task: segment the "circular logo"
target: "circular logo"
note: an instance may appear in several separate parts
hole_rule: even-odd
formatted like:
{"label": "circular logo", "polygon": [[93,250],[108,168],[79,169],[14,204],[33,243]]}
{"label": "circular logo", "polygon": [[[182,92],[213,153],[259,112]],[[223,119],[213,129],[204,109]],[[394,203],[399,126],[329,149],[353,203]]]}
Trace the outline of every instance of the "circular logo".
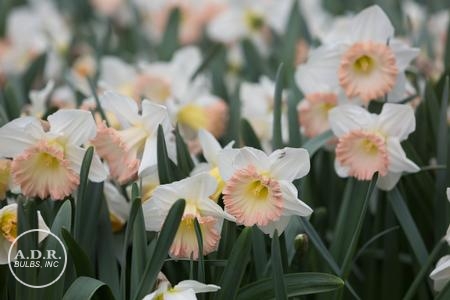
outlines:
{"label": "circular logo", "polygon": [[[51,285],[60,279],[60,278],[64,273],[67,263],[67,253],[63,243],[59,237],[50,231],[42,229],[32,229],[22,233],[14,239],[10,247],[8,253],[8,261],[10,270],[17,281],[30,288],[44,288]],[[22,236],[33,232],[41,232],[56,239],[61,246],[64,257],[64,264],[58,276],[52,281],[46,284],[40,285],[35,285],[27,283],[20,279],[14,271],[13,264],[15,268],[59,268],[62,257],[56,255],[56,249],[48,249],[45,251],[38,249],[29,250],[31,253],[23,253],[22,250],[13,251],[15,245]],[[11,259],[12,254],[14,257]]]}

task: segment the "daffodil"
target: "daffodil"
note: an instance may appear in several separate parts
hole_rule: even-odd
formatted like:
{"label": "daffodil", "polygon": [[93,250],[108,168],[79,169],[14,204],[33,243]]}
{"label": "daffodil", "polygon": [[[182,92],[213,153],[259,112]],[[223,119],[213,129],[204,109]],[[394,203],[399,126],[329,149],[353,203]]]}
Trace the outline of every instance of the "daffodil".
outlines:
{"label": "daffodil", "polygon": [[[44,129],[40,120],[34,117],[24,117],[13,120],[0,128],[0,140],[2,144],[0,151],[0,156],[12,158],[11,171],[15,183],[20,186],[22,193],[27,196],[45,198],[49,196],[53,199],[61,199],[71,194],[77,187],[80,180],[79,175],[83,158],[86,151],[83,147],[96,133],[96,125],[90,112],[78,110],[60,110],[48,117],[48,123]],[[94,154],[89,175],[89,179],[95,182],[100,182],[106,179],[107,173],[98,156]]]}
{"label": "daffodil", "polygon": [[126,199],[120,192],[114,184],[109,181],[105,181],[103,190],[106,202],[108,206],[110,219],[111,224],[113,232],[117,232],[121,230],[128,219],[129,213],[131,207],[131,203],[126,200]]}
{"label": "daffodil", "polygon": [[92,142],[99,154],[108,164],[112,177],[120,183],[125,183],[134,179],[138,174],[141,175],[145,170],[152,173],[157,167],[157,134],[158,126],[161,125],[163,129],[168,147],[169,154],[175,161],[175,151],[173,141],[171,138],[172,127],[165,107],[151,102],[147,100],[143,100],[141,104],[143,113],[139,113],[139,108],[136,102],[130,98],[111,91],[108,91],[101,95],[100,100],[103,108],[116,116],[121,125],[121,130],[117,130],[111,127],[107,127],[103,124],[100,124],[97,135]]}
{"label": "daffodil", "polygon": [[153,193],[151,198],[143,203],[143,213],[147,230],[159,232],[166,217],[172,205],[179,199],[185,199],[186,205],[182,219],[171,247],[169,251],[171,256],[181,258],[189,258],[198,259],[199,255],[198,243],[195,230],[195,218],[199,222],[202,233],[203,243],[203,247],[201,254],[206,255],[216,250],[218,246],[220,238],[221,230],[224,218],[229,220],[234,221],[234,217],[224,212],[221,207],[209,198],[215,191],[217,187],[217,183],[215,179],[207,174],[203,173],[179,181],[157,187]]}
{"label": "daffodil", "polygon": [[[12,244],[18,235],[18,231],[17,204],[15,203],[6,206],[0,209],[0,264],[9,264],[8,257],[9,250]],[[38,228],[44,230],[49,231],[49,229],[45,223],[39,211],[37,211],[38,223]],[[48,233],[43,232],[39,232],[38,235],[39,242],[45,239]],[[15,243],[12,252],[11,258],[14,257],[17,250],[17,243]]]}
{"label": "daffodil", "polygon": [[314,51],[319,51],[322,58],[310,63],[310,69],[314,71],[314,78],[319,78],[333,88],[338,88],[342,90],[348,99],[365,104],[372,100],[387,96],[389,101],[400,101],[406,97],[406,85],[407,81],[404,73],[411,60],[417,56],[418,50],[394,38],[394,28],[385,13],[376,5],[365,9],[351,19],[342,26],[337,26],[324,38],[322,46]]}
{"label": "daffodil", "polygon": [[220,173],[226,184],[223,190],[223,199],[225,206],[225,211],[235,217],[238,224],[249,226],[257,225],[261,230],[267,234],[273,235],[276,228],[281,235],[287,225],[292,215],[303,216],[309,216],[313,210],[306,204],[297,198],[298,191],[291,181],[301,178],[309,172],[310,164],[308,152],[304,149],[296,148],[284,148],[273,152],[269,156],[262,151],[249,147],[245,147],[241,149],[226,149],[220,152],[218,160]]}
{"label": "daffodil", "polygon": [[342,177],[353,176],[360,180],[370,180],[375,172],[379,173],[378,187],[384,190],[391,190],[399,180],[403,172],[416,172],[420,170],[416,164],[407,158],[400,142],[406,139],[410,133],[415,130],[415,117],[412,108],[408,105],[386,103],[383,107],[380,115],[372,114],[363,108],[355,105],[345,105],[337,107],[330,111],[329,117],[331,129],[338,139],[336,154],[335,167],[338,175]]}
{"label": "daffodil", "polygon": [[157,290],[150,294],[144,297],[143,300],[197,300],[196,294],[201,293],[214,292],[219,290],[221,288],[219,286],[211,284],[204,284],[194,280],[185,280],[180,282],[176,285],[174,287],[170,287],[170,283],[167,281],[163,281],[159,286]]}
{"label": "daffodil", "polygon": [[433,287],[435,291],[441,291],[446,285],[450,280],[450,255],[444,255],[437,263],[435,269],[431,272],[430,277],[433,281],[434,282]]}

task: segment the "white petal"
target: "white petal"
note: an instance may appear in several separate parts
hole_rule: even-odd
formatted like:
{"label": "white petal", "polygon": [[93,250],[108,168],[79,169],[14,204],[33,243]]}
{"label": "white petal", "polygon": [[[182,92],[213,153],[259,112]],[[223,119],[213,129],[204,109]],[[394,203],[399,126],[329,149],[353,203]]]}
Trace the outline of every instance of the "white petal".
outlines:
{"label": "white petal", "polygon": [[268,223],[266,226],[259,226],[259,227],[265,234],[269,234],[270,237],[272,237],[276,229],[277,231],[279,236],[283,233],[287,226],[290,220],[291,216],[281,216],[279,220]]}
{"label": "white petal", "polygon": [[281,189],[283,196],[284,204],[283,202],[284,208],[283,215],[286,216],[292,215],[307,216],[311,215],[313,211],[309,206],[302,201],[297,198],[297,190],[295,186],[291,183],[286,181],[279,181]]}
{"label": "white petal", "polygon": [[50,125],[50,132],[57,135],[61,135],[68,139],[68,143],[79,146],[94,138],[96,134],[96,125],[93,117],[90,111],[86,111],[74,109],[63,109],[56,112],[48,117],[48,121]]}
{"label": "white petal", "polygon": [[105,181],[103,190],[108,207],[110,211],[120,218],[121,218],[124,223],[128,218],[130,210],[130,202],[127,202],[126,198],[123,196],[115,186],[115,185],[108,181]]}
{"label": "white petal", "polygon": [[410,133],[412,133],[415,129],[415,117],[414,112],[411,106],[406,104],[400,104],[386,103],[383,107],[377,121],[378,127],[382,132],[388,136],[393,137],[397,137],[401,141],[406,139]]}
{"label": "white petal", "polygon": [[225,43],[229,43],[240,39],[245,36],[247,31],[242,21],[243,20],[242,15],[238,10],[230,9],[214,18],[214,20],[209,24],[207,28],[207,32],[211,39]]}
{"label": "white petal", "polygon": [[[71,145],[66,147],[66,151],[65,153],[67,158],[71,163],[71,167],[75,172],[79,174],[81,170],[82,161],[86,152],[86,149],[76,146]],[[89,174],[89,179],[94,182],[101,182],[107,179],[108,173],[97,154],[94,153],[91,164]]]}
{"label": "white petal", "polygon": [[233,163],[234,167],[237,169],[248,167],[249,165],[253,165],[259,171],[268,171],[270,168],[270,162],[268,156],[261,150],[250,147],[245,147],[241,149],[238,154],[237,154]]}
{"label": "white petal", "polygon": [[178,191],[181,196],[187,200],[191,201],[195,201],[197,205],[201,206],[204,200],[210,201],[209,196],[213,194],[216,190],[217,186],[217,181],[211,176],[207,173],[202,173],[197,175],[189,177],[173,183],[173,187]]}
{"label": "white petal", "polygon": [[168,212],[175,201],[181,198],[173,187],[173,184],[167,184],[158,186],[153,193],[151,198],[143,203],[142,207],[143,211],[144,218],[146,230],[151,231],[160,231]]}
{"label": "white petal", "polygon": [[382,9],[378,5],[374,5],[365,9],[358,14],[354,18],[351,22],[351,31],[348,33],[351,35],[354,42],[363,41],[375,41],[385,43],[394,36],[394,29],[389,19]]}
{"label": "white petal", "polygon": [[166,107],[158,104],[153,103],[148,100],[144,99],[142,102],[142,119],[144,126],[147,131],[149,135],[155,135],[157,132],[158,126],[161,125],[163,129],[165,135],[167,140],[167,135],[169,135],[172,128],[169,117]]}
{"label": "white petal", "polygon": [[411,172],[418,172],[420,169],[416,164],[407,158],[405,152],[401,146],[400,141],[396,138],[387,138],[387,147],[389,158],[389,171],[394,173]]}
{"label": "white petal", "polygon": [[447,188],[446,191],[447,198],[450,202],[450,188]]}
{"label": "white petal", "polygon": [[229,149],[223,149],[223,150],[219,152],[217,161],[217,165],[218,165],[221,177],[226,181],[227,180],[232,176],[235,171],[235,168],[233,164],[235,157],[239,154],[240,150],[231,148]]}
{"label": "white petal", "polygon": [[434,289],[437,291],[441,291],[445,286],[450,279],[450,255],[445,255],[438,261],[436,266],[434,270],[431,272],[430,277],[434,282]]}
{"label": "white petal", "polygon": [[219,286],[211,284],[206,284],[193,280],[185,280],[180,282],[173,288],[182,290],[187,289],[192,289],[197,293],[214,292],[219,290],[220,288]]}
{"label": "white petal", "polygon": [[335,170],[338,176],[344,178],[349,177],[349,167],[345,167],[341,165],[337,159],[336,159],[334,163]]}
{"label": "white petal", "polygon": [[388,102],[392,102],[394,103],[399,102],[403,100],[407,97],[407,90],[406,88],[408,83],[405,74],[402,72],[397,75],[396,81],[392,90],[388,93],[387,98]]}
{"label": "white petal", "polygon": [[344,46],[334,45],[326,45],[313,50],[309,53],[308,61],[297,68],[295,75],[296,82],[298,86],[304,94],[308,94],[316,92],[324,92],[332,90],[339,87],[337,72],[340,64],[341,56],[344,50]]}
{"label": "white petal", "polygon": [[348,105],[343,105],[333,108],[329,113],[329,120],[330,126],[334,134],[339,137],[349,132],[349,131],[367,128],[373,121],[373,116],[368,111],[361,107],[354,105]]}
{"label": "white petal", "polygon": [[207,162],[217,165],[217,157],[218,153],[223,149],[219,143],[214,137],[211,133],[203,129],[200,129],[198,133],[198,138],[203,150],[203,155],[205,158]]}
{"label": "white petal", "polygon": [[226,212],[216,203],[212,200],[208,199],[206,199],[210,201],[205,201],[201,202],[199,206],[201,211],[203,215],[216,217],[220,219],[226,219],[230,221],[235,222],[236,221],[235,217],[234,217]]}
{"label": "white petal", "polygon": [[378,179],[377,183],[377,187],[382,190],[387,191],[392,190],[397,183],[399,181],[402,174],[400,173],[395,173],[389,172],[386,176],[380,177]]}
{"label": "white petal", "polygon": [[132,124],[141,119],[138,113],[138,107],[135,101],[128,97],[124,96],[112,91],[107,91],[100,96],[100,102],[102,106],[105,110],[113,112],[117,116],[123,127],[127,127]]}
{"label": "white petal", "polygon": [[0,141],[1,145],[0,150],[0,157],[7,157],[12,158],[18,155],[31,146],[40,138],[44,138],[45,134],[40,123],[38,119],[33,117],[23,117],[14,120],[6,124],[0,128]]}
{"label": "white petal", "polygon": [[401,41],[394,39],[389,42],[389,45],[393,51],[395,55],[397,68],[398,68],[399,72],[403,72],[409,65],[414,58],[419,54],[420,50],[417,48],[413,48],[408,46],[408,45]]}
{"label": "white petal", "polygon": [[173,290],[175,291],[166,292],[164,295],[164,300],[197,300],[197,298],[193,289],[186,289],[181,291]]}
{"label": "white petal", "polygon": [[292,148],[286,147],[286,148],[275,150],[269,157],[271,163],[270,172],[271,176],[276,177],[274,178],[290,181],[303,177],[309,172],[310,168],[310,161],[308,152],[304,149],[300,148]]}
{"label": "white petal", "polygon": [[157,167],[158,162],[157,157],[157,139],[156,137],[152,137],[147,139],[145,145],[144,150],[139,168],[138,174],[142,177],[146,176],[154,171]]}

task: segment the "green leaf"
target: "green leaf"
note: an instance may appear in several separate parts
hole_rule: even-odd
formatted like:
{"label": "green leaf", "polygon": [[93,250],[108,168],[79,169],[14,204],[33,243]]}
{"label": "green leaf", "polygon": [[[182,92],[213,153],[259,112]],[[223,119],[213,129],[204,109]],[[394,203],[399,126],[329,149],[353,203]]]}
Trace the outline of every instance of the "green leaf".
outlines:
{"label": "green leaf", "polygon": [[83,237],[83,228],[85,228],[85,222],[84,217],[83,210],[89,210],[91,201],[90,197],[88,195],[88,187],[89,181],[88,177],[93,156],[94,152],[94,149],[91,145],[87,150],[84,156],[81,167],[80,174],[80,183],[78,191],[78,198],[77,205],[75,213],[74,236],[76,240],[80,241]]}
{"label": "green leaf", "polygon": [[[447,181],[447,177],[448,173],[447,169],[440,169],[436,171],[435,194],[435,211],[435,237],[438,238],[445,234],[450,218],[446,193]],[[439,118],[439,124],[436,145],[436,164],[447,166],[448,160],[448,143],[449,139],[448,134],[448,122],[447,115],[449,92],[449,77],[447,76],[445,80],[444,91],[443,89]]]}
{"label": "green leaf", "polygon": [[286,285],[284,281],[284,273],[282,263],[279,238],[277,229],[275,231],[272,238],[271,253],[272,275],[275,298],[280,300],[287,299]]}
{"label": "green leaf", "polygon": [[93,297],[97,295],[99,299],[106,299],[104,300],[114,299],[112,292],[106,284],[96,279],[82,276],[76,279],[71,285],[67,291],[62,299],[65,300],[80,300],[97,299]]}
{"label": "green leaf", "polygon": [[243,53],[245,60],[245,72],[250,81],[256,82],[262,74],[266,73],[264,71],[266,67],[263,60],[262,60],[261,56],[253,43],[250,40],[246,39],[241,42]]}
{"label": "green leaf", "polygon": [[120,288],[119,273],[118,260],[113,250],[114,248],[114,240],[110,218],[110,214],[104,197],[101,198],[101,206],[98,225],[98,233],[99,239],[97,239],[96,252],[96,263],[98,276],[97,278],[107,284],[116,298],[119,298],[120,294]]}
{"label": "green leaf", "polygon": [[[331,268],[333,272],[339,276],[341,276],[342,272],[340,268],[327,248],[326,248],[319,235],[311,224],[307,219],[302,217],[298,217],[299,220],[308,236],[322,257],[327,263],[330,268]],[[356,299],[361,299],[356,293],[348,282],[344,282],[346,287],[352,294]]]}
{"label": "green leaf", "polygon": [[228,127],[227,125],[228,131],[226,137],[226,142],[228,143],[234,140],[236,145],[239,145],[240,130],[239,125],[240,127],[241,113],[241,104],[238,91],[229,99],[229,114]]}
{"label": "green leaf", "polygon": [[26,98],[23,93],[21,83],[19,79],[15,77],[9,77],[7,84],[4,88],[3,97],[3,105],[8,116],[9,120],[11,120],[19,117],[22,109],[25,103],[24,100]]}
{"label": "green leaf", "polygon": [[[70,201],[65,201],[60,208],[55,218],[51,227],[51,232],[58,236],[60,238],[62,238],[61,229],[65,228],[70,231],[71,227],[72,217],[72,209]],[[64,280],[65,274],[63,274],[59,280],[50,286],[46,287],[44,290],[43,298],[50,299],[50,297],[61,298],[64,292]],[[46,284],[52,281],[61,273],[64,264],[61,264],[56,267],[50,268],[42,268],[39,273],[39,282],[42,284]],[[46,254],[48,250],[52,250],[56,251],[56,255],[60,257],[64,257],[64,254],[59,243],[56,239],[52,238],[47,240],[44,250]]]}
{"label": "green leaf", "polygon": [[282,104],[283,82],[283,63],[281,63],[278,68],[276,75],[275,83],[274,100],[273,125],[272,140],[272,146],[273,150],[279,149],[283,147],[282,128],[281,120],[282,112]]}
{"label": "green leaf", "polygon": [[198,262],[197,281],[205,283],[205,265],[203,253],[203,240],[201,227],[199,223],[197,218],[195,218],[195,222],[194,224],[196,236],[198,244],[198,250],[199,248],[198,255]]}
{"label": "green leaf", "polygon": [[424,265],[428,256],[428,253],[422,238],[405,202],[401,194],[396,187],[392,191],[388,192],[388,198],[395,215],[401,226],[404,232],[416,258],[420,265],[420,267]]}
{"label": "green leaf", "polygon": [[[446,70],[450,70],[450,40],[448,37],[446,40],[445,53],[445,55],[443,59],[444,65]],[[449,37],[450,35],[450,22],[448,22],[447,32],[446,36]]]}
{"label": "green leaf", "polygon": [[181,14],[180,9],[176,8],[171,11],[171,12],[167,23],[165,27],[165,31],[160,45],[158,50],[159,58],[166,61],[171,59],[172,56],[179,45],[179,31],[181,18]]}
{"label": "green leaf", "polygon": [[89,78],[87,78],[88,83],[92,94],[96,103],[96,109],[99,113],[102,119],[105,123],[108,128],[110,125],[105,112],[104,111],[99,99],[97,92],[97,88],[95,83],[93,79]]}
{"label": "green leaf", "polygon": [[123,243],[123,248],[121,266],[121,280],[120,282],[121,286],[122,298],[127,300],[127,292],[129,289],[127,278],[130,273],[128,269],[129,265],[127,260],[128,254],[128,248],[133,235],[133,230],[135,222],[136,217],[140,209],[142,211],[141,205],[141,200],[138,196],[138,191],[137,184],[133,182],[132,191],[132,204],[130,210],[128,221],[125,231],[125,235]]}
{"label": "green leaf", "polygon": [[311,157],[323,146],[334,136],[332,132],[331,131],[327,131],[309,140],[304,144],[303,143],[302,148],[306,149]]}
{"label": "green leaf", "polygon": [[143,275],[137,289],[134,293],[132,299],[142,299],[145,295],[149,293],[154,286],[157,276],[161,269],[168,254],[168,251],[176,234],[184,212],[185,204],[185,200],[179,198],[172,206],[165,220],[158,238],[154,252],[151,259],[147,264]]}
{"label": "green leaf", "polygon": [[175,175],[172,168],[170,159],[168,155],[166,143],[163,130],[161,125],[159,124],[157,134],[157,149],[158,171],[159,179],[161,184],[166,184],[175,181]]}
{"label": "green leaf", "polygon": [[403,300],[408,300],[413,299],[418,287],[427,280],[425,278],[429,275],[431,267],[432,267],[444,246],[445,246],[446,242],[444,239],[441,239],[436,245],[427,259],[425,263],[420,269],[420,270],[415,277],[414,281],[413,282],[409,287],[408,291],[407,292],[403,298]]}
{"label": "green leaf", "polygon": [[35,59],[33,61],[25,72],[22,79],[25,94],[29,94],[28,93],[31,89],[35,80],[43,74],[47,59],[47,53],[44,53],[40,55]]}
{"label": "green leaf", "polygon": [[255,226],[252,230],[252,243],[253,261],[255,269],[256,276],[259,280],[265,276],[265,271],[268,260],[266,249],[265,238],[265,234]]}
{"label": "green leaf", "polygon": [[[140,280],[144,274],[144,269],[147,262],[146,252],[147,250],[147,238],[145,228],[144,218],[142,209],[142,205],[138,205],[133,228],[133,236],[132,249],[130,283],[130,290],[136,290],[138,286]],[[135,201],[136,204],[140,204],[141,200],[138,197]],[[131,226],[131,222],[129,225]]]}
{"label": "green leaf", "polygon": [[218,284],[221,288],[216,294],[214,299],[219,300],[226,300],[235,299],[242,279],[244,275],[249,259],[249,255],[251,246],[251,228],[245,228],[241,233],[235,243],[228,259],[228,263],[225,268],[223,272],[220,280]]}
{"label": "green leaf", "polygon": [[210,49],[208,53],[205,57],[202,62],[195,71],[191,77],[191,80],[194,80],[201,72],[207,68],[207,67],[221,51],[224,51],[224,47],[223,44],[214,44]]}
{"label": "green leaf", "polygon": [[262,150],[262,147],[260,142],[250,123],[245,119],[241,119],[241,135],[242,141],[245,146],[247,146]]}
{"label": "green leaf", "polygon": [[291,86],[289,90],[287,99],[288,111],[288,118],[289,140],[289,147],[300,147],[301,145],[300,125],[299,124],[297,107],[302,95],[301,93],[295,85],[295,81],[291,79]]}
{"label": "green leaf", "polygon": [[[320,273],[292,273],[290,274],[285,274],[283,278],[286,284],[287,297],[291,297],[328,292],[341,288],[345,284],[340,278],[330,274]],[[238,300],[252,300],[256,299],[261,300],[277,299],[273,289],[270,283],[271,279],[263,279],[245,286],[239,289]]]}
{"label": "green leaf", "polygon": [[61,231],[62,236],[68,249],[69,253],[73,260],[74,265],[76,270],[77,276],[83,276],[94,277],[93,267],[87,255],[76,241],[65,228],[62,228]]}
{"label": "green leaf", "polygon": [[444,288],[437,296],[435,299],[436,300],[446,300],[450,299],[450,282],[448,282]]}
{"label": "green leaf", "polygon": [[[17,234],[19,235],[26,231],[38,228],[38,220],[35,200],[26,200],[20,197],[17,206],[18,230]],[[26,234],[17,241],[17,249],[24,253],[28,253],[32,250],[38,249],[38,236],[37,231],[29,234]],[[18,277],[28,284],[37,285],[37,268],[33,268],[16,268],[15,273]],[[16,299],[37,299],[37,295],[34,289],[29,287],[26,287],[16,282]]]}
{"label": "green leaf", "polygon": [[176,149],[177,157],[177,161],[179,169],[182,173],[184,177],[188,177],[191,172],[194,168],[194,163],[191,157],[191,155],[187,146],[180,134],[178,126],[176,126],[175,131]]}
{"label": "green leaf", "polygon": [[[347,279],[352,266],[352,262],[356,249],[359,238],[365,218],[370,199],[372,195],[375,188],[378,177],[378,172],[373,177],[371,181],[367,191],[360,211],[356,212],[350,207],[348,207],[349,210],[353,210],[353,214],[358,215],[357,222],[352,224],[347,223],[348,228],[355,228],[349,244],[345,256],[343,263],[341,267],[343,278]],[[362,199],[356,199],[359,201]]]}

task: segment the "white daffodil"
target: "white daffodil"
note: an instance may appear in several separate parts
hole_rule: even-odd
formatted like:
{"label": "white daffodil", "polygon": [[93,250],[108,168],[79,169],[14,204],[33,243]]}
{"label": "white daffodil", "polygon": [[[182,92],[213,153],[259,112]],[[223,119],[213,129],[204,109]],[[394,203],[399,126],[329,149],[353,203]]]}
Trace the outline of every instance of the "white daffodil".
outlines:
{"label": "white daffodil", "polygon": [[30,105],[29,111],[30,115],[35,116],[39,118],[43,116],[46,111],[47,107],[46,103],[49,97],[49,96],[53,90],[55,85],[53,80],[50,80],[42,90],[31,90],[29,93],[29,98],[31,102],[31,107]]}
{"label": "white daffodil", "polygon": [[100,64],[100,69],[99,86],[104,90],[111,90],[131,98],[135,99],[135,101],[139,101],[141,96],[135,87],[137,80],[138,75],[136,70],[133,66],[128,64],[119,58],[112,56],[106,56],[101,59]]}
{"label": "white daffodil", "polygon": [[[13,203],[6,206],[0,209],[0,265],[7,264],[9,263],[8,258],[9,249],[14,241],[17,237],[18,233],[17,222],[18,221],[17,214],[17,204]],[[43,219],[39,211],[37,211],[38,223],[38,228],[43,230],[50,231]],[[45,239],[48,233],[40,232],[38,234],[39,243],[40,242]],[[15,253],[17,252],[17,243],[13,246],[11,258],[15,257]]]}
{"label": "white daffodil", "polygon": [[379,6],[372,6],[362,11],[343,25],[332,29],[328,36],[324,39],[323,44],[318,50],[323,58],[310,63],[310,70],[314,70],[314,78],[319,78],[333,88],[340,88],[350,100],[366,104],[371,100],[387,96],[389,101],[400,101],[406,97],[406,78],[404,72],[409,64],[418,54],[418,49],[412,48],[398,40],[394,39],[394,29],[388,18]]}
{"label": "white daffodil", "polygon": [[194,139],[197,135],[198,129],[205,129],[212,133],[217,137],[221,136],[225,130],[226,123],[228,119],[228,108],[223,100],[209,93],[209,87],[207,79],[204,75],[199,75],[193,79],[191,78],[202,62],[201,53],[199,49],[195,47],[186,47],[176,52],[170,64],[170,72],[172,77],[170,85],[171,89],[170,95],[167,99],[166,104],[173,123],[177,123],[183,136],[187,139]]}
{"label": "white daffodil", "polygon": [[[275,83],[268,78],[263,76],[260,79],[259,83],[250,83],[246,82],[242,83],[240,90],[240,96],[242,108],[242,117],[248,120],[266,150],[270,148],[270,142],[272,139],[273,125]],[[283,130],[282,134],[283,140],[287,140],[288,128],[287,119],[286,94],[282,93],[282,112],[281,121]]]}
{"label": "white daffodil", "polygon": [[435,269],[431,272],[430,277],[433,280],[434,284],[434,290],[438,292],[442,290],[450,280],[450,255],[444,255],[437,263]]}
{"label": "white daffodil", "polygon": [[226,184],[223,190],[223,199],[225,206],[225,211],[235,217],[238,224],[249,226],[257,225],[261,230],[267,234],[273,235],[276,228],[281,235],[288,223],[291,215],[308,216],[313,212],[310,207],[297,198],[297,189],[291,182],[306,175],[310,168],[309,154],[305,149],[287,148],[277,150],[268,156],[262,151],[248,147],[240,149],[226,149],[220,152],[218,160],[220,173]]}
{"label": "white daffodil", "polygon": [[157,290],[150,294],[144,297],[143,300],[197,300],[196,294],[201,293],[214,292],[219,290],[221,288],[219,286],[211,284],[204,284],[194,280],[185,280],[180,282],[176,285],[174,287],[170,287],[170,283],[167,281],[162,282],[159,286]]}
{"label": "white daffodil", "polygon": [[[96,135],[96,125],[90,112],[68,109],[59,111],[49,116],[45,128],[39,119],[32,117],[24,117],[13,120],[0,128],[0,141],[2,145],[0,149],[0,156],[13,159],[11,166],[11,171],[15,183],[20,186],[22,193],[27,196],[45,198],[49,196],[53,199],[61,199],[71,194],[77,187],[80,181],[79,174],[86,149],[81,147]],[[107,173],[98,156],[94,154],[89,175],[89,179],[95,182],[100,182],[106,179]]]}
{"label": "white daffodil", "polygon": [[161,125],[164,133],[167,145],[169,155],[175,162],[175,153],[174,142],[172,138],[172,127],[165,107],[153,103],[148,100],[141,101],[142,110],[139,114],[139,108],[136,102],[129,97],[123,96],[111,91],[108,91],[101,95],[100,100],[102,107],[116,116],[121,125],[121,130],[117,130],[111,127],[107,127],[103,124],[99,125],[97,136],[92,142],[100,156],[105,159],[108,164],[112,177],[120,183],[125,183],[134,179],[137,174],[142,175],[144,171],[152,173],[157,167],[157,134],[158,126]]}
{"label": "white daffodil", "polygon": [[126,199],[120,192],[115,185],[108,181],[105,181],[103,190],[106,202],[108,206],[110,219],[113,232],[117,232],[121,230],[128,219],[129,214],[131,206],[131,203],[126,200]]}
{"label": "white daffodil", "polygon": [[[206,172],[217,180],[217,188],[215,192],[210,198],[217,201],[225,185],[225,183],[220,175],[218,164],[218,154],[222,151],[222,147],[212,134],[205,130],[199,130],[198,138],[201,146],[203,155],[208,163],[201,163],[196,166],[192,172],[194,174]],[[230,149],[234,143],[234,140],[224,147],[224,149]]]}
{"label": "white daffodil", "polygon": [[225,43],[232,43],[246,38],[257,39],[263,38],[267,31],[267,26],[273,29],[280,34],[284,32],[289,15],[293,4],[293,0],[267,0],[263,1],[253,0],[244,0],[242,1],[229,1],[228,6],[223,9],[208,25],[207,30],[208,35],[214,40]]}
{"label": "white daffodil", "polygon": [[363,108],[353,105],[345,105],[337,107],[330,111],[329,118],[331,129],[338,139],[335,164],[337,174],[342,177],[353,176],[360,180],[370,180],[376,171],[380,174],[377,184],[380,189],[391,190],[399,180],[403,172],[416,172],[421,170],[415,163],[408,159],[400,143],[407,138],[409,134],[415,130],[415,117],[412,108],[408,105],[386,103],[383,107],[380,115],[372,114]]}
{"label": "white daffodil", "polygon": [[221,230],[224,218],[232,221],[236,220],[232,216],[223,211],[221,207],[209,198],[215,191],[217,187],[216,180],[205,172],[179,181],[157,187],[153,193],[151,199],[143,203],[143,211],[146,229],[150,231],[160,231],[164,221],[172,205],[179,199],[186,199],[186,205],[182,219],[171,247],[169,251],[171,256],[181,258],[188,258],[199,259],[198,243],[195,232],[194,221],[196,217],[201,227],[203,242],[203,247],[202,254],[206,255],[216,250],[218,246],[220,238]]}

